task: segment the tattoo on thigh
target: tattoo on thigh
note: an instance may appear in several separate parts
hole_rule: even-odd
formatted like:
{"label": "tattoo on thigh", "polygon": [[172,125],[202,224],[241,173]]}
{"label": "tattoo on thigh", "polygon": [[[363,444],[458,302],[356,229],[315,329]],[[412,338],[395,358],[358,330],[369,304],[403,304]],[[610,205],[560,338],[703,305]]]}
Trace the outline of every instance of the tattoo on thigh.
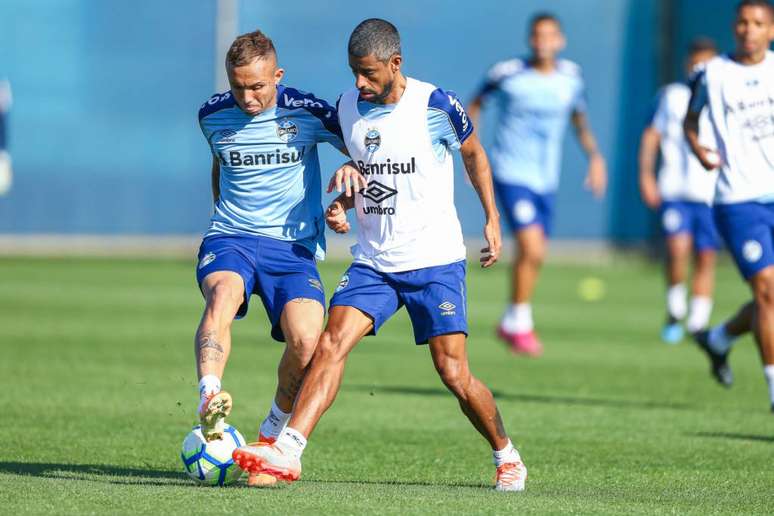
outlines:
{"label": "tattoo on thigh", "polygon": [[223,360],[225,352],[222,346],[216,341],[216,331],[211,330],[200,335],[198,340],[199,350],[199,363],[210,362],[219,362]]}
{"label": "tattoo on thigh", "polygon": [[501,416],[498,409],[496,409],[495,417],[494,417],[496,429],[498,437],[503,438],[507,438],[507,436]]}

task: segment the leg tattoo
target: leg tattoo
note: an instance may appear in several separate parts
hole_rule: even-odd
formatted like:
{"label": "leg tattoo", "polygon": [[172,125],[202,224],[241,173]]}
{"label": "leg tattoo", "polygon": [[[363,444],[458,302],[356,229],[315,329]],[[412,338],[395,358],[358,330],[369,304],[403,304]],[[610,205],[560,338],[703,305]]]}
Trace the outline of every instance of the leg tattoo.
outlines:
{"label": "leg tattoo", "polygon": [[216,330],[211,330],[199,336],[198,340],[199,348],[199,363],[212,362],[219,362],[223,360],[224,356],[224,349],[216,340]]}

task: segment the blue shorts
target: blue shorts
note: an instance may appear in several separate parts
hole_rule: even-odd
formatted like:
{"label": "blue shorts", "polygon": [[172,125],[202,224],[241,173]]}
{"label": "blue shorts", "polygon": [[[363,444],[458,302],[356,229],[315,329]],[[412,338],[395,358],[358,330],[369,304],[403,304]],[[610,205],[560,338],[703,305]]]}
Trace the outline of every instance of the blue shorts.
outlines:
{"label": "blue shorts", "polygon": [[381,326],[398,310],[405,305],[411,319],[416,344],[426,344],[431,337],[453,333],[467,333],[465,277],[466,266],[464,260],[450,264],[394,273],[379,272],[365,265],[353,263],[342,277],[330,302],[330,306],[353,306],[366,314],[374,320],[371,335],[375,335]]}
{"label": "blue shorts", "polygon": [[235,318],[240,319],[246,315],[251,294],[256,294],[260,296],[272,326],[271,335],[275,340],[285,341],[280,325],[280,318],[285,305],[292,299],[303,298],[317,300],[324,308],[325,304],[324,290],[317,268],[313,253],[298,243],[259,236],[241,235],[218,235],[206,237],[203,241],[198,254],[197,279],[200,288],[205,277],[211,273],[219,271],[231,271],[241,275],[245,290],[244,299]]}
{"label": "blue shorts", "polygon": [[748,280],[763,269],[774,264],[774,203],[743,202],[732,204],[719,204],[714,207],[715,219],[718,229],[726,243],[742,276]]}
{"label": "blue shorts", "polygon": [[495,190],[509,225],[513,232],[517,232],[529,226],[536,225],[541,226],[545,235],[550,235],[552,227],[555,194],[539,194],[526,187],[498,182],[494,182]]}
{"label": "blue shorts", "polygon": [[692,237],[694,249],[698,252],[708,250],[718,250],[720,246],[720,238],[713,219],[713,208],[704,203],[688,201],[665,201],[660,209],[662,229],[667,237],[683,234],[687,234]]}

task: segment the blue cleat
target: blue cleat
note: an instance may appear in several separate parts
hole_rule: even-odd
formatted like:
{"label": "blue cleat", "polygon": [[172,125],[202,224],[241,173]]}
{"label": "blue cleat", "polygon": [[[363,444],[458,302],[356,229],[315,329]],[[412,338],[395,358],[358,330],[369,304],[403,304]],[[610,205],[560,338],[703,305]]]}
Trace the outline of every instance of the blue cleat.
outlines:
{"label": "blue cleat", "polygon": [[661,334],[661,338],[664,343],[672,345],[675,345],[681,342],[684,336],[684,330],[682,326],[678,323],[667,323],[663,328]]}

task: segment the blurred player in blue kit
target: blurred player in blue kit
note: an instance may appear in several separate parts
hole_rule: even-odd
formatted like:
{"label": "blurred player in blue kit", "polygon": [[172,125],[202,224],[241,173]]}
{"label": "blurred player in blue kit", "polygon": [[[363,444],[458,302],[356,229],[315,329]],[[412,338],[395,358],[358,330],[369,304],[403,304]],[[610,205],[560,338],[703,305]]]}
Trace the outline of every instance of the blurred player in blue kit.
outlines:
{"label": "blurred player in blue kit", "polygon": [[517,245],[517,255],[512,267],[510,302],[500,322],[498,334],[513,352],[536,356],[542,353],[542,345],[534,330],[531,299],[546,252],[547,239],[551,232],[555,195],[559,183],[562,143],[568,119],[572,121],[579,141],[590,160],[586,184],[597,197],[603,197],[607,182],[606,164],[587,121],[584,85],[579,65],[557,57],[566,44],[558,17],[544,12],[533,17],[529,26],[530,57],[509,59],[496,64],[489,70],[483,85],[469,106],[470,117],[477,125],[482,105],[490,99],[494,100],[498,113],[494,144],[490,152],[496,193]]}
{"label": "blurred player in blue kit", "polygon": [[337,233],[350,230],[345,211],[355,209],[359,225],[357,244],[352,248],[353,262],[341,280],[330,302],[330,315],[288,425],[274,444],[258,443],[234,451],[235,462],[252,473],[269,473],[284,480],[295,481],[301,474],[301,456],[313,429],[333,402],[341,383],[347,356],[363,337],[375,334],[394,313],[405,306],[411,320],[416,344],[428,344],[429,353],[443,382],[456,397],[464,414],[490,445],[496,469],[496,490],[522,491],[528,474],[519,454],[508,437],[491,391],[471,373],[467,357],[466,252],[453,198],[453,152],[459,150],[472,183],[478,193],[486,218],[484,233],[487,244],[480,261],[485,268],[496,262],[500,249],[500,228],[488,161],[462,105],[454,93],[403,75],[400,39],[397,29],[387,21],[369,18],[355,28],[348,43],[349,64],[355,77],[355,87],[342,95],[337,105],[343,138],[353,162],[338,169],[333,181],[349,183],[351,177],[366,176],[369,183],[354,198],[342,195],[328,207],[327,222]]}
{"label": "blurred player in blue kit", "polygon": [[[221,381],[230,351],[232,320],[246,316],[251,295],[259,295],[270,321],[272,338],[287,344],[278,367],[278,384],[272,407],[259,429],[259,441],[273,441],[287,423],[298,391],[322,330],[325,298],[315,260],[324,257],[324,216],[321,203],[321,183],[317,144],[325,141],[344,150],[336,109],[312,95],[280,84],[284,72],[277,64],[277,56],[272,41],[258,30],[238,37],[227,52],[226,62],[230,91],[212,96],[199,110],[200,126],[212,152],[212,182],[214,213],[199,251],[196,275],[206,306],[194,340],[200,396],[199,414],[205,437],[218,438],[233,404],[230,395],[221,389]],[[248,483],[260,483],[260,478],[252,476]]]}
{"label": "blurred player in blue kit", "polygon": [[[717,226],[741,274],[752,290],[753,300],[742,308],[732,319],[697,335],[697,341],[710,358],[712,373],[719,382],[730,386],[732,379],[727,360],[728,353],[735,338],[751,329],[758,345],[768,386],[770,407],[774,413],[774,53],[769,49],[774,37],[774,7],[768,0],[744,0],[738,4],[734,26],[736,46],[735,52],[718,56],[709,61],[693,82],[689,109],[684,123],[686,136],[694,153],[705,169],[719,171],[714,208]],[[699,135],[700,115],[706,109],[717,141],[717,156],[702,144]]]}
{"label": "blurred player in blue kit", "polygon": [[[685,318],[685,328],[692,334],[707,328],[711,314],[716,256],[720,241],[713,218],[711,207],[718,173],[706,171],[692,153],[685,138],[683,124],[690,96],[690,88],[686,82],[673,82],[660,90],[654,112],[642,135],[639,156],[639,182],[642,199],[649,208],[659,211],[667,249],[666,277],[667,281],[667,319],[661,334],[663,342],[674,344],[682,340],[684,333],[682,322]],[[687,73],[716,55],[714,43],[706,39],[699,39],[692,43],[686,63]],[[708,114],[704,113],[700,119],[702,143],[713,150],[716,146]],[[690,310],[687,302],[686,271],[693,249],[695,253],[695,267],[691,292]],[[657,177],[655,171],[659,149],[662,158]]]}

